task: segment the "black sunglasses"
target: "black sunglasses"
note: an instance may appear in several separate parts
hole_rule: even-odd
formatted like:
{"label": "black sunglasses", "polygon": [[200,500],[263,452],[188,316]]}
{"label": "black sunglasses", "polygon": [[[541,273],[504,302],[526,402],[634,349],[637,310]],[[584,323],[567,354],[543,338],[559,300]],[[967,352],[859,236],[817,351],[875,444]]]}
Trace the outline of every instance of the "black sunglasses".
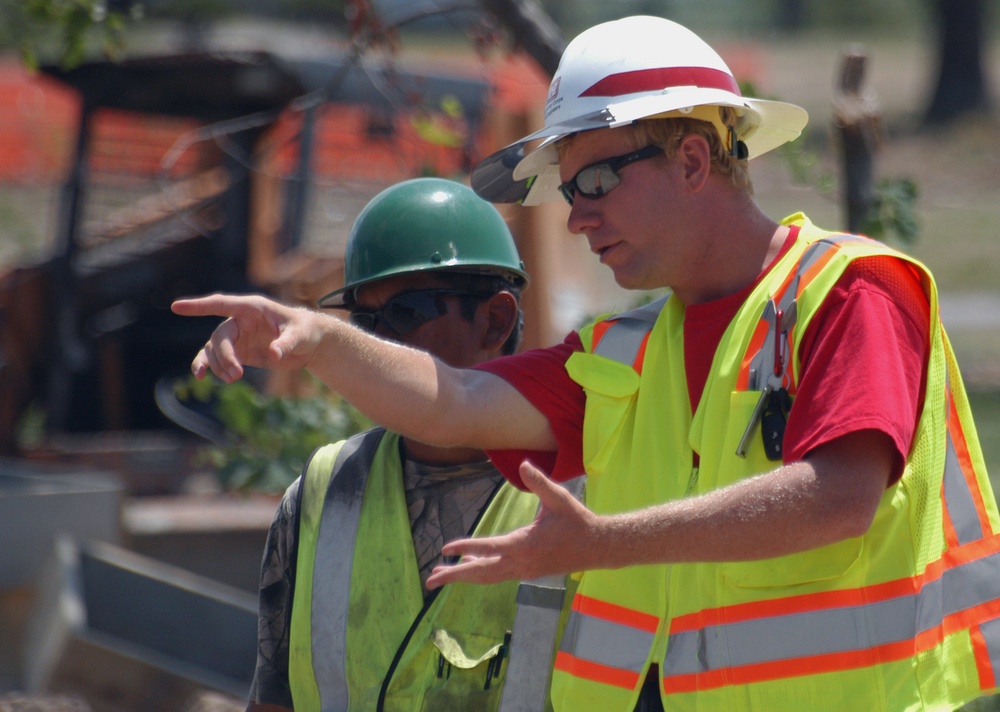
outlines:
{"label": "black sunglasses", "polygon": [[380,323],[399,336],[405,336],[425,323],[442,316],[449,310],[443,298],[453,296],[468,298],[485,299],[492,296],[484,293],[455,289],[438,288],[400,293],[391,298],[378,309],[366,310],[356,307],[350,307],[349,319],[351,323],[368,332],[374,332]]}
{"label": "black sunglasses", "polygon": [[583,168],[569,181],[560,185],[559,189],[567,202],[572,206],[577,192],[590,199],[598,198],[608,193],[620,183],[619,171],[629,164],[650,158],[663,153],[663,148],[653,145],[649,145],[633,152],[599,161]]}

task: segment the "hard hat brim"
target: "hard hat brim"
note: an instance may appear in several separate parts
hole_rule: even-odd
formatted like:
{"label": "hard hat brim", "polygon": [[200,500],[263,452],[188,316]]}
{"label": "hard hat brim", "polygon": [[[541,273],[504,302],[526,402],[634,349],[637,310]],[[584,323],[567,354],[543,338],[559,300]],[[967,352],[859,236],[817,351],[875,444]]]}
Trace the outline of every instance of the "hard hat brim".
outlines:
{"label": "hard hat brim", "polygon": [[[732,107],[741,116],[736,127],[739,139],[746,144],[750,158],[755,158],[797,138],[809,119],[805,109],[789,103],[744,97],[722,90],[708,90],[696,87],[683,87],[658,95],[641,97],[611,105],[600,111],[565,122],[550,125],[511,144],[483,160],[472,173],[471,184],[476,193],[490,202],[534,205],[561,198],[556,144],[559,139],[572,134],[600,128],[612,128],[691,106],[714,105]],[[528,145],[536,141],[540,142],[529,150]]]}
{"label": "hard hat brim", "polygon": [[525,271],[508,267],[499,267],[493,264],[485,264],[458,263],[454,264],[443,264],[438,266],[414,265],[408,268],[404,266],[394,271],[374,275],[368,278],[359,280],[326,294],[317,301],[317,306],[321,308],[342,308],[348,305],[348,294],[361,287],[404,274],[428,273],[437,272],[456,274],[479,275],[487,276],[491,275],[504,277],[514,284],[521,288],[526,288],[530,281],[530,277]]}

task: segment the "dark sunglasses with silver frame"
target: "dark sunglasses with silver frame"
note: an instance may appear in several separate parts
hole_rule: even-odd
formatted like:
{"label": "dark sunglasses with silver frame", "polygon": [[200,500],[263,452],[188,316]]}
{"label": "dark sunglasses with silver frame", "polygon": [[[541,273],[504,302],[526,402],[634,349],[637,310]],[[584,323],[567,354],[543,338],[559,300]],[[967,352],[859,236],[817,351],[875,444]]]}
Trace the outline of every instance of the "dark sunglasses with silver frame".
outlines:
{"label": "dark sunglasses with silver frame", "polygon": [[367,310],[355,305],[346,305],[342,308],[349,309],[349,319],[351,323],[368,332],[374,332],[381,323],[397,336],[405,336],[423,324],[447,314],[448,308],[443,299],[454,296],[461,298],[482,300],[491,297],[488,293],[448,288],[435,288],[418,290],[397,294],[377,309]]}
{"label": "dark sunglasses with silver frame", "polygon": [[611,191],[620,183],[619,171],[629,164],[650,158],[663,153],[663,149],[655,145],[649,145],[629,153],[601,160],[583,168],[567,182],[560,185],[559,190],[571,207],[577,193],[591,199],[599,198]]}

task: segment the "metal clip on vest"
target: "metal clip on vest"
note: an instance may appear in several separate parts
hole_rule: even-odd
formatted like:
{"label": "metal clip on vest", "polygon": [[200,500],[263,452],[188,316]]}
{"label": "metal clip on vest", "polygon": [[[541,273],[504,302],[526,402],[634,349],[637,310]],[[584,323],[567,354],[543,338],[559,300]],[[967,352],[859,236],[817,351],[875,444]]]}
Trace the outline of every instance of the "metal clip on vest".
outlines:
{"label": "metal clip on vest", "polygon": [[767,376],[759,398],[736,451],[737,457],[746,458],[750,440],[759,421],[762,425],[761,432],[764,451],[769,461],[780,461],[782,457],[782,446],[787,416],[792,402],[785,386],[790,348],[788,333],[796,320],[796,304],[793,299],[786,310],[779,309],[772,298],[768,303],[763,314],[772,316],[771,334],[773,341],[773,356],[772,367]]}

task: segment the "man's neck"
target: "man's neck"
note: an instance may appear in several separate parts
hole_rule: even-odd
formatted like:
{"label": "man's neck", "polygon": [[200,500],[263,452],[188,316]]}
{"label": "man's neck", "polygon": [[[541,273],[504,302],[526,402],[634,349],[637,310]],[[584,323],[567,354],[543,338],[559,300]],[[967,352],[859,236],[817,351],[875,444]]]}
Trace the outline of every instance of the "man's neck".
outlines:
{"label": "man's neck", "polygon": [[698,304],[716,300],[738,292],[754,281],[779,253],[788,234],[788,228],[777,223],[767,216],[751,201],[747,210],[729,211],[730,219],[723,213],[713,222],[704,238],[711,247],[711,263],[703,266],[687,288],[675,287],[674,294],[686,305]]}
{"label": "man's neck", "polygon": [[406,458],[423,464],[435,466],[447,466],[483,462],[488,459],[484,451],[468,448],[438,448],[406,438],[401,438]]}

